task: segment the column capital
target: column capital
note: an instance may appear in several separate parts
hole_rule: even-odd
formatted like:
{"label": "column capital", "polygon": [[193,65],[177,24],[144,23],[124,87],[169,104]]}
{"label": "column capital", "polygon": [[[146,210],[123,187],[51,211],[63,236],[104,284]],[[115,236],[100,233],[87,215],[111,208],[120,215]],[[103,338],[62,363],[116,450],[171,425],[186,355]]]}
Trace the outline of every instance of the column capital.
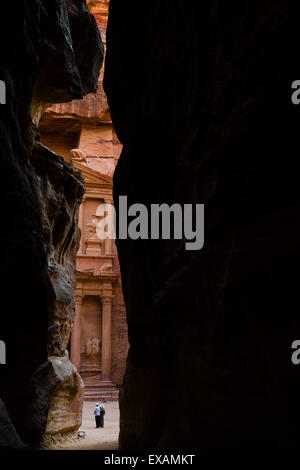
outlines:
{"label": "column capital", "polygon": [[114,205],[114,202],[112,197],[105,197],[104,200],[105,203],[108,204]]}
{"label": "column capital", "polygon": [[101,297],[102,304],[112,304],[112,299],[113,301],[112,297],[108,296],[105,296]]}

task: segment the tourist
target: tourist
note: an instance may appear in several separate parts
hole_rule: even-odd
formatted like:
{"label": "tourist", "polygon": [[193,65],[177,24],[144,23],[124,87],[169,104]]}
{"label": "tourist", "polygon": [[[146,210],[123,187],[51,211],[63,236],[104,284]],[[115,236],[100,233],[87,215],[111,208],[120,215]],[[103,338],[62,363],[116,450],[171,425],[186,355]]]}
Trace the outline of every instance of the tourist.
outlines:
{"label": "tourist", "polygon": [[104,428],[102,427],[104,427],[104,422],[105,408],[103,404],[103,402],[100,406],[100,427]]}
{"label": "tourist", "polygon": [[102,425],[101,427],[101,411],[100,407],[98,403],[96,403],[96,407],[95,408],[94,413],[96,424],[96,428],[103,427]]}

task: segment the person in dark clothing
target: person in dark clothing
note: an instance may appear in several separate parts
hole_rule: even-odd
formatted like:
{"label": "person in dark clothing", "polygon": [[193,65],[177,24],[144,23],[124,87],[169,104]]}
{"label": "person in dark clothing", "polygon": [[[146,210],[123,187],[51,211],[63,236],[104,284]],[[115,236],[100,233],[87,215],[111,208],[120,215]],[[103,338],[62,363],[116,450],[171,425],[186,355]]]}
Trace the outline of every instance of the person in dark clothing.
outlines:
{"label": "person in dark clothing", "polygon": [[100,407],[100,427],[104,428],[102,427],[104,427],[104,422],[105,408],[103,404],[101,404]]}
{"label": "person in dark clothing", "polygon": [[96,407],[95,408],[94,413],[96,424],[96,428],[103,427],[102,425],[101,427],[101,411],[100,407],[98,403],[96,403]]}

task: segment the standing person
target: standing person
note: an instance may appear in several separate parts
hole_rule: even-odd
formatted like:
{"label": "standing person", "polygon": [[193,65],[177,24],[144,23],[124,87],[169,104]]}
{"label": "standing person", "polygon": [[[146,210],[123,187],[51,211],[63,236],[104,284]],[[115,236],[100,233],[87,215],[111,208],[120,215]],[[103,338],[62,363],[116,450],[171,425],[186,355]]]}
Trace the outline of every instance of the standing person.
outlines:
{"label": "standing person", "polygon": [[100,414],[101,416],[101,411],[100,407],[98,403],[96,403],[96,407],[95,408],[94,413],[96,424],[96,428],[99,428],[101,425],[101,419]]}
{"label": "standing person", "polygon": [[100,406],[100,425],[103,429],[104,425],[104,422],[105,408],[103,404],[103,402]]}

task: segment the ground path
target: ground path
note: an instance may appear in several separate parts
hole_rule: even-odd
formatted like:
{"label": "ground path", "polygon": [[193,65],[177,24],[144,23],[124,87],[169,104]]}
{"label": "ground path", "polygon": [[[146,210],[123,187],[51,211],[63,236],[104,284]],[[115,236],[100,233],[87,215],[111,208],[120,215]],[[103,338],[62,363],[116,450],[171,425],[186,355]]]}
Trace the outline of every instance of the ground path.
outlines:
{"label": "ground path", "polygon": [[83,431],[86,433],[86,437],[82,439],[71,439],[64,442],[57,442],[53,449],[58,450],[118,450],[119,423],[119,406],[118,402],[111,402],[105,403],[105,407],[106,413],[104,419],[104,428],[95,428],[95,420],[93,413],[95,406],[95,402],[85,401],[83,405],[83,410],[82,425],[79,431]]}

